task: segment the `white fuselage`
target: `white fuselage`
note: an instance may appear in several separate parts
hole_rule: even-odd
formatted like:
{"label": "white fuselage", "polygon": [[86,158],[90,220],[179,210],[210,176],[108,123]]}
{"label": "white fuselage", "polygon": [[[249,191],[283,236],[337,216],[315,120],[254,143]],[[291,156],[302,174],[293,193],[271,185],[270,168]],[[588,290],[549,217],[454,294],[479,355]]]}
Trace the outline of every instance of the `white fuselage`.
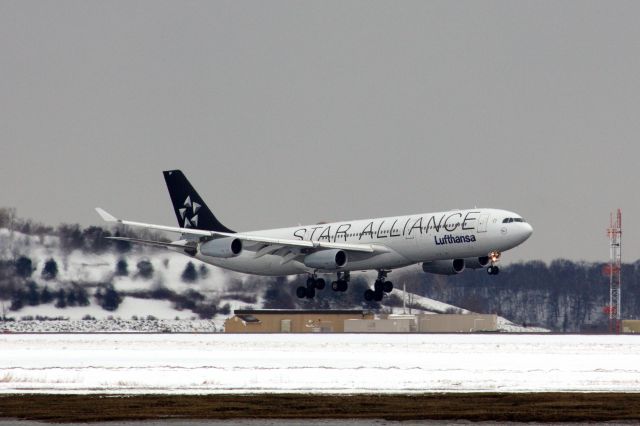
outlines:
{"label": "white fuselage", "polygon": [[[235,271],[259,275],[280,276],[313,272],[327,272],[381,269],[390,270],[422,262],[449,259],[460,259],[486,256],[491,252],[501,252],[515,247],[524,242],[532,233],[532,227],[516,214],[505,210],[476,208],[474,209],[339,222],[250,232],[253,236],[337,243],[368,244],[380,248],[375,253],[349,252],[347,262],[343,267],[333,270],[314,270],[304,265],[304,250],[293,260],[283,262],[283,253],[276,251],[269,254],[256,256],[261,247],[259,243],[245,245],[238,256],[227,258],[210,257],[198,252],[195,257],[207,263]],[[502,223],[506,218],[516,218],[520,221]]]}

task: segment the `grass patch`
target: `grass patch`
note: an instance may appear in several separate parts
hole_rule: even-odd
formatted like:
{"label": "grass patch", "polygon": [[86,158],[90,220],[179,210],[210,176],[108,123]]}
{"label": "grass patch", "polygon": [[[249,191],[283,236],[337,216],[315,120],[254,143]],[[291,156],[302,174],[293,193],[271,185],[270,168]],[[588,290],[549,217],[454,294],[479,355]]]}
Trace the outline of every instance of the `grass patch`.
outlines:
{"label": "grass patch", "polygon": [[0,396],[0,418],[24,419],[54,422],[92,422],[175,418],[192,419],[237,419],[244,418],[273,419],[348,419],[427,420],[511,421],[526,422],[567,422],[640,421],[640,394],[610,393],[463,393],[458,394],[378,395],[316,395],[294,394],[216,395],[6,395]]}

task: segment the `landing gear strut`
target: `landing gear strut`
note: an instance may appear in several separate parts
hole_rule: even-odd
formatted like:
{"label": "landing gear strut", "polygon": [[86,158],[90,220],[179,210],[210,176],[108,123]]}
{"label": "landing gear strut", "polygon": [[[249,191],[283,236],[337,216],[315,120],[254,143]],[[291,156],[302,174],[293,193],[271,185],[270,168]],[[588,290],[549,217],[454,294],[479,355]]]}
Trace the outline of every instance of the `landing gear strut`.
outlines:
{"label": "landing gear strut", "polygon": [[296,294],[298,298],[304,298],[311,299],[315,297],[316,290],[321,290],[325,288],[326,284],[325,280],[321,278],[317,278],[316,273],[310,274],[307,280],[306,286],[301,286],[296,289]]}
{"label": "landing gear strut", "polygon": [[338,272],[337,275],[337,280],[332,282],[331,286],[333,290],[334,291],[345,292],[348,288],[348,284],[350,280],[350,274],[349,270],[344,272]]}
{"label": "landing gear strut", "polygon": [[369,289],[364,292],[364,298],[366,301],[370,301],[374,300],[378,302],[382,300],[384,293],[390,293],[393,289],[393,285],[391,281],[386,280],[389,271],[384,270],[380,270],[378,273],[378,277],[374,283],[374,290]]}
{"label": "landing gear strut", "polygon": [[500,269],[498,266],[494,265],[499,261],[501,253],[496,251],[489,253],[489,258],[491,263],[489,267],[487,267],[487,273],[490,275],[498,275],[500,271]]}

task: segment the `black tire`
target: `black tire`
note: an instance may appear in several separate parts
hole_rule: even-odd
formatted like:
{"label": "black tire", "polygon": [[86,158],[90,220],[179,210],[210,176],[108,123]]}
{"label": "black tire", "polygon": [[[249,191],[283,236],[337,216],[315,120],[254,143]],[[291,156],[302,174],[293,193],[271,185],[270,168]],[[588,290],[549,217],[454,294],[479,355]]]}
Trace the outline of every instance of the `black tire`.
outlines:
{"label": "black tire", "polygon": [[386,281],[385,283],[384,281],[383,290],[384,292],[388,293],[392,292],[393,288],[394,288],[392,282],[388,281]]}
{"label": "black tire", "polygon": [[383,286],[384,287],[383,281],[379,280],[376,280],[374,283],[374,290],[376,293],[380,292],[380,294],[383,290]]}
{"label": "black tire", "polygon": [[306,298],[309,299],[313,299],[315,296],[315,288],[311,287],[313,288],[307,288],[306,291]]}
{"label": "black tire", "polygon": [[307,279],[306,286],[308,289],[313,288],[315,288],[315,280],[311,277],[310,277]]}
{"label": "black tire", "polygon": [[487,269],[487,273],[490,275],[493,275],[493,268],[494,268],[493,266],[489,266]]}
{"label": "black tire", "polygon": [[493,267],[493,273],[491,274],[495,275],[498,275],[500,271],[500,268],[496,266]]}
{"label": "black tire", "polygon": [[381,292],[375,291],[374,294],[374,299],[377,303],[378,302],[382,301],[384,292],[380,291]]}
{"label": "black tire", "polygon": [[307,293],[307,288],[302,286],[299,286],[296,290],[296,294],[298,298],[305,298]]}
{"label": "black tire", "polygon": [[333,281],[331,284],[332,290],[335,291],[339,291],[339,288],[338,281]]}
{"label": "black tire", "polygon": [[339,291],[344,292],[346,292],[348,288],[348,282],[344,280],[340,280],[339,282],[338,280],[339,287]]}
{"label": "black tire", "polygon": [[364,297],[365,301],[369,302],[373,300],[375,295],[374,291],[370,289],[367,289],[364,293]]}
{"label": "black tire", "polygon": [[317,279],[315,283],[315,288],[319,290],[323,290],[324,289],[326,285],[326,281],[324,279],[320,278],[321,279]]}

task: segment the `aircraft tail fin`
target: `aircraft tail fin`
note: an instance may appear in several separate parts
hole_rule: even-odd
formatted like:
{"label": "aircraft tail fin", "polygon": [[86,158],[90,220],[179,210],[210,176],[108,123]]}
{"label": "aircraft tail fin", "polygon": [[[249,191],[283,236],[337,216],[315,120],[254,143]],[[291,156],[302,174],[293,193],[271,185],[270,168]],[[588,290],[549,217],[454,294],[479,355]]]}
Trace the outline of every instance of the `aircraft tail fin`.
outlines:
{"label": "aircraft tail fin", "polygon": [[178,223],[179,227],[230,233],[235,232],[226,227],[217,219],[190,183],[181,170],[163,171],[163,173],[172,202]]}

